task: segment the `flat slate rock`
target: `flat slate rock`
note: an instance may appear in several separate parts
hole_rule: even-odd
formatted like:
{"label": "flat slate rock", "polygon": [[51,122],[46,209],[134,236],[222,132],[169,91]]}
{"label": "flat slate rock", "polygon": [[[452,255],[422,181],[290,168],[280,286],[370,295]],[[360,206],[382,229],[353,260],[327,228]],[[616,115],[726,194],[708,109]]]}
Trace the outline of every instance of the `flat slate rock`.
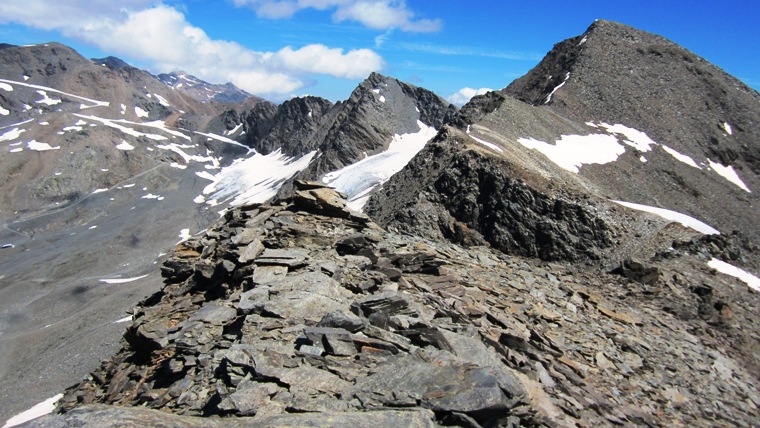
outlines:
{"label": "flat slate rock", "polygon": [[64,414],[48,415],[23,425],[30,428],[63,428],[93,426],[101,428],[145,427],[162,428],[244,428],[251,427],[270,428],[290,426],[309,427],[335,426],[361,428],[393,427],[432,428],[439,426],[434,422],[434,413],[425,409],[403,410],[386,410],[359,412],[288,413],[261,418],[244,417],[230,418],[181,416],[141,407],[126,407],[99,405],[87,405],[72,410]]}

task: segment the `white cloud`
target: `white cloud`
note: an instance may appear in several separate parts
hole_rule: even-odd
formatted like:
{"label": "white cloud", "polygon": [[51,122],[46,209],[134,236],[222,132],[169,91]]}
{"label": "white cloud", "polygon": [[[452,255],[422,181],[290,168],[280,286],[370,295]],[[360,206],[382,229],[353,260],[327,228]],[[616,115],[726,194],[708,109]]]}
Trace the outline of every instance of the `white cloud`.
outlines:
{"label": "white cloud", "polygon": [[481,88],[477,90],[469,87],[466,87],[461,89],[457,92],[447,97],[447,100],[453,104],[459,106],[466,104],[471,98],[477,95],[482,95],[493,90],[489,88]]}
{"label": "white cloud", "polygon": [[352,50],[344,54],[343,49],[335,48],[329,48],[323,45],[313,44],[294,51],[291,47],[286,47],[279,51],[272,57],[272,61],[281,63],[285,69],[315,73],[328,74],[336,77],[351,78],[365,77],[370,71],[382,68],[383,63],[381,58],[374,51],[367,49]]}
{"label": "white cloud", "polygon": [[[191,25],[182,13],[173,7],[162,5],[132,11],[127,9],[108,6],[113,2],[96,1],[91,9],[90,2],[78,1],[68,2],[60,11],[57,2],[31,0],[29,11],[18,5],[21,1],[7,0],[0,5],[0,22],[17,22],[34,27],[60,31],[65,35],[88,42],[111,54],[147,62],[151,71],[160,72],[183,69],[205,80],[217,83],[230,81],[248,92],[260,95],[285,95],[303,87],[311,74],[320,74],[343,78],[357,78],[382,69],[383,59],[371,49],[344,50],[317,44],[303,46],[297,49],[287,46],[275,52],[257,52],[235,42],[211,39],[203,29]],[[144,0],[128,0],[128,6],[140,7],[146,5]]]}
{"label": "white cloud", "polygon": [[333,18],[336,22],[351,21],[356,21],[369,28],[382,30],[391,29],[398,29],[409,32],[435,32],[441,29],[443,22],[439,19],[415,19],[415,14],[407,6],[405,1],[401,0],[233,0],[237,6],[246,6],[252,8],[260,17],[272,19],[290,18],[300,10],[309,9],[323,10],[334,9]]}

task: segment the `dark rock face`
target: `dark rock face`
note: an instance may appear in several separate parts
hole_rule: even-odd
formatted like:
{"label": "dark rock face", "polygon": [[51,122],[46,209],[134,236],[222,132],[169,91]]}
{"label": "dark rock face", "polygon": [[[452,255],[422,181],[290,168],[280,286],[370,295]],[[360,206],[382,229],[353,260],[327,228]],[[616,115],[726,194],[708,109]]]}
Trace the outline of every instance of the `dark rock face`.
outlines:
{"label": "dark rock face", "polygon": [[334,105],[324,98],[311,97],[293,98],[284,102],[277,107],[270,104],[257,106],[253,110],[243,113],[241,119],[247,126],[245,144],[255,149],[262,154],[267,154],[279,149],[285,154],[292,157],[300,156],[317,149],[319,142],[312,137],[322,127],[322,121]]}
{"label": "dark rock face", "polygon": [[[478,426],[673,425],[707,426],[727,421],[748,427],[757,419],[760,397],[752,387],[759,371],[753,346],[733,349],[733,343],[750,344],[758,296],[745,287],[732,289],[725,281],[695,266],[700,261],[683,254],[673,256],[666,265],[656,260],[646,261],[669,273],[647,284],[569,264],[540,265],[483,247],[464,248],[452,244],[385,232],[367,218],[344,210],[340,194],[314,183],[298,182],[299,194],[281,203],[233,209],[203,236],[183,242],[164,267],[166,283],[162,291],[139,304],[122,349],[81,383],[69,389],[59,404],[62,413],[32,422],[31,426],[54,427],[84,423],[106,427],[114,421],[155,426],[215,426],[223,420],[196,416],[225,416],[224,425]],[[240,259],[254,244],[258,249],[250,257]]]}
{"label": "dark rock face", "polygon": [[599,257],[599,250],[612,245],[613,231],[591,207],[568,199],[550,196],[528,185],[511,174],[512,167],[508,163],[471,150],[460,150],[459,145],[467,137],[452,128],[443,132],[404,170],[395,176],[369,203],[366,212],[382,225],[433,238],[443,238],[465,245],[479,245],[488,244],[506,253],[552,260],[574,260]]}

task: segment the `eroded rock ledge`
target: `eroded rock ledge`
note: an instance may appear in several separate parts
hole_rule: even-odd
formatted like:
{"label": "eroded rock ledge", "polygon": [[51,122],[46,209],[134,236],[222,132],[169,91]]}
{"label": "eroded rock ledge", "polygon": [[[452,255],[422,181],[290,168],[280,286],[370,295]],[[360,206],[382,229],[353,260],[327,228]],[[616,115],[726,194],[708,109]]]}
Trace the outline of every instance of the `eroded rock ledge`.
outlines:
{"label": "eroded rock ledge", "polygon": [[[622,277],[576,270],[570,265],[537,264],[480,247],[468,248],[385,232],[363,215],[348,211],[339,192],[311,183],[299,182],[294,197],[277,204],[233,209],[203,237],[184,241],[162,268],[166,287],[136,308],[123,348],[82,382],[68,390],[59,404],[62,414],[36,420],[38,427],[86,423],[111,427],[116,421],[157,426],[420,426],[454,425],[471,426],[709,425],[722,420],[749,426],[758,416],[754,378],[722,351],[720,339],[704,342],[688,322],[661,311],[645,294],[653,289]],[[669,291],[680,300],[692,294],[686,287]],[[746,315],[737,309],[737,321]]]}

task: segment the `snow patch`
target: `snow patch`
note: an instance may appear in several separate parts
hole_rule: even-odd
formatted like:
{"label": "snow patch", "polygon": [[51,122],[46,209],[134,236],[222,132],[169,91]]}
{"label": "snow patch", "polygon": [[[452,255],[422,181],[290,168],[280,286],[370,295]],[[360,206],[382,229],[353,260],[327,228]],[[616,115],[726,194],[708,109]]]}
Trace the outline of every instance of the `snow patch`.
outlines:
{"label": "snow patch", "polygon": [[578,46],[580,46],[587,42],[587,36],[584,36],[580,42],[579,42]]}
{"label": "snow patch", "polygon": [[135,129],[120,125],[120,123],[134,124],[142,126],[157,127],[150,125],[154,122],[150,122],[145,124],[138,124],[120,119],[122,120],[115,120],[102,118],[90,115],[83,115],[74,113],[75,116],[94,121],[100,122],[104,125],[117,129],[128,135],[135,137],[139,137],[143,136],[156,141],[168,140],[168,138],[164,136],[136,131]]}
{"label": "snow patch", "polygon": [[[237,124],[233,129],[226,131],[225,130],[225,134],[229,136],[234,134],[241,128],[243,124],[241,123],[239,124]],[[309,117],[311,117],[311,109],[309,112]]]}
{"label": "snow patch", "polygon": [[752,192],[741,179],[733,168],[732,166],[725,166],[719,163],[713,162],[712,160],[708,159],[709,164],[711,169],[729,181],[747,192]]}
{"label": "snow patch", "polygon": [[417,133],[395,134],[387,150],[381,153],[367,157],[356,163],[339,170],[326,174],[321,181],[348,195],[348,206],[353,210],[361,211],[369,198],[370,192],[387,181],[393,175],[405,167],[408,163],[437,133],[436,129],[428,126],[421,121],[417,121],[420,129]]}
{"label": "snow patch", "polygon": [[186,165],[182,165],[176,162],[172,162],[170,165],[170,167],[182,170],[186,169],[187,167]]}
{"label": "snow patch", "polygon": [[65,132],[74,131],[81,131],[84,129],[80,126],[68,126],[61,129]]}
{"label": "snow patch", "polygon": [[226,137],[211,133],[204,133],[195,131],[197,132],[194,133],[205,136],[208,138],[234,145],[239,146],[244,148],[250,152],[251,150],[249,147],[236,141]]}
{"label": "snow patch", "polygon": [[9,84],[8,83],[0,82],[0,89],[10,92],[11,91],[13,91],[13,87]]}
{"label": "snow patch", "polygon": [[184,229],[181,229],[179,236],[180,240],[178,243],[178,244],[187,240],[191,238],[190,231],[189,227]]}
{"label": "snow patch", "polygon": [[149,116],[149,112],[137,106],[135,106],[134,109],[136,115],[140,118],[146,118]]}
{"label": "snow patch", "polygon": [[191,145],[187,145],[172,143],[165,145],[157,145],[156,148],[162,149],[169,150],[179,155],[183,158],[186,164],[192,161],[202,163],[206,163],[211,162],[214,167],[219,167],[219,160],[211,156],[206,156],[190,155],[182,150],[195,147]]}
{"label": "snow patch", "polygon": [[6,109],[1,106],[0,107],[0,115],[6,116],[10,114],[10,111]]}
{"label": "snow patch", "polygon": [[131,315],[115,321],[114,320],[113,324],[124,323],[126,323],[132,321],[132,315]]}
{"label": "snow patch", "polygon": [[551,100],[554,93],[566,84],[570,77],[570,72],[567,72],[564,80],[559,85],[555,87],[547,97],[544,103],[544,104],[548,104]]}
{"label": "snow patch", "polygon": [[[503,153],[503,149],[498,146],[497,145],[478,138],[471,135],[469,137],[481,144],[492,149],[492,150],[497,151],[501,153]],[[468,135],[469,133],[469,124],[468,126]]]}
{"label": "snow patch", "polygon": [[748,272],[717,259],[713,258],[706,264],[710,267],[722,273],[736,278],[747,284],[752,289],[760,293],[760,278]]}
{"label": "snow patch", "polygon": [[160,201],[164,200],[164,197],[159,195],[155,195],[151,193],[148,193],[148,194],[141,197],[141,199],[154,199]]}
{"label": "snow patch", "polygon": [[[145,278],[149,275],[148,274],[137,277],[127,278],[102,279],[99,279],[99,282],[101,282],[109,284],[120,284],[132,282]],[[131,319],[131,317],[128,318]]]}
{"label": "snow patch", "polygon": [[620,144],[615,136],[602,134],[592,134],[587,136],[573,135],[563,135],[555,144],[551,144],[531,138],[519,138],[517,142],[530,149],[534,149],[542,153],[558,166],[571,172],[578,173],[581,166],[585,164],[606,164],[614,161],[625,152],[625,148]]}
{"label": "snow patch", "polygon": [[647,161],[647,160],[642,154],[639,158],[639,159],[642,163],[646,163]]}
{"label": "snow patch", "polygon": [[6,421],[2,428],[10,428],[51,413],[55,410],[56,403],[63,397],[62,393],[54,396],[11,418]]}
{"label": "snow patch", "polygon": [[110,189],[104,188],[100,189],[98,189],[94,190],[91,194],[94,194],[106,192]]}
{"label": "snow patch", "polygon": [[386,100],[384,96],[382,95],[381,94],[379,98],[380,102],[385,103]]}
{"label": "snow patch", "polygon": [[166,107],[171,107],[171,106],[165,98],[157,94],[152,94],[159,100],[159,104],[160,104]]}
{"label": "snow patch", "polygon": [[373,91],[371,92],[374,92],[376,94],[380,94],[380,89],[376,88],[371,90]]}
{"label": "snow patch", "polygon": [[13,129],[6,132],[1,135],[0,136],[0,142],[7,141],[11,141],[18,138],[23,132],[26,132],[26,129],[21,129],[17,127]]}
{"label": "snow patch", "polygon": [[702,169],[690,156],[684,155],[669,147],[665,145],[661,145],[663,149],[677,160],[688,165],[698,169]]}
{"label": "snow patch", "polygon": [[705,235],[720,234],[718,230],[694,218],[684,214],[665,209],[627,202],[615,200],[612,200],[616,203],[632,209],[646,212],[654,214],[671,221],[677,222],[685,226],[693,229]]}
{"label": "snow patch", "polygon": [[203,189],[203,195],[209,195],[206,203],[210,205],[214,202],[223,203],[229,202],[233,206],[255,203],[262,203],[275,196],[282,183],[307,167],[317,151],[308,153],[297,159],[285,156],[278,150],[267,155],[256,153],[247,158],[236,159],[230,166],[222,168],[220,172],[214,176],[205,171],[196,173],[199,177],[212,179],[214,181]]}
{"label": "snow patch", "polygon": [[206,198],[202,195],[198,195],[197,197],[193,199],[193,202],[199,204],[206,202]]}
{"label": "snow patch", "polygon": [[30,150],[39,151],[57,150],[60,149],[60,146],[51,147],[48,143],[44,143],[36,141],[37,140],[33,140],[29,142],[27,142],[27,146]]}
{"label": "snow patch", "polygon": [[624,136],[626,139],[623,140],[624,143],[642,152],[652,151],[651,146],[658,145],[655,141],[648,137],[646,133],[620,124],[611,125],[606,123],[598,124],[607,130],[607,132]]}
{"label": "snow patch", "polygon": [[725,130],[728,135],[733,135],[732,128],[728,122],[724,122],[723,125],[724,130]]}
{"label": "snow patch", "polygon": [[126,151],[133,150],[135,147],[128,143],[127,141],[123,140],[122,139],[121,143],[116,146],[117,149]]}
{"label": "snow patch", "polygon": [[56,105],[62,102],[62,100],[60,99],[54,99],[49,97],[46,92],[42,90],[39,90],[36,92],[44,97],[40,100],[36,101],[36,103],[43,104],[45,104],[49,106]]}

